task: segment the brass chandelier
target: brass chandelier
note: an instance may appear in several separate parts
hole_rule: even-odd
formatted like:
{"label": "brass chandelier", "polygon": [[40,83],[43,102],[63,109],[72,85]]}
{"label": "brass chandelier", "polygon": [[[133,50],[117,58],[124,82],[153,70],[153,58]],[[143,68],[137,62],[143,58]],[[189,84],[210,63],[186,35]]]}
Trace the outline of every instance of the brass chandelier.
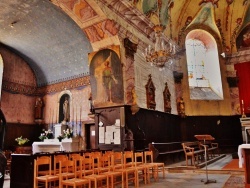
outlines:
{"label": "brass chandelier", "polygon": [[159,24],[154,26],[155,38],[155,42],[154,46],[149,45],[145,50],[145,54],[144,54],[146,61],[147,62],[151,64],[151,66],[153,66],[158,67],[160,71],[164,69],[166,63],[171,64],[172,64],[176,50],[175,46],[171,41],[167,39],[163,32],[164,31],[163,27],[160,23],[160,20],[159,7],[157,2],[157,11],[159,20]]}

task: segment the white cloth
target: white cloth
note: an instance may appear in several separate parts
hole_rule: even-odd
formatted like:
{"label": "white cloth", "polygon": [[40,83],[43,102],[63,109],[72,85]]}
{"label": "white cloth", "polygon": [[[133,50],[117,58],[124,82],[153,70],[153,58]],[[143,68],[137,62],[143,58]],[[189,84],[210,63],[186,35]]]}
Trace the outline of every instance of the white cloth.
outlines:
{"label": "white cloth", "polygon": [[242,144],[240,145],[239,145],[238,149],[239,163],[239,168],[242,168],[244,163],[243,153],[243,149],[250,149],[250,144]]}

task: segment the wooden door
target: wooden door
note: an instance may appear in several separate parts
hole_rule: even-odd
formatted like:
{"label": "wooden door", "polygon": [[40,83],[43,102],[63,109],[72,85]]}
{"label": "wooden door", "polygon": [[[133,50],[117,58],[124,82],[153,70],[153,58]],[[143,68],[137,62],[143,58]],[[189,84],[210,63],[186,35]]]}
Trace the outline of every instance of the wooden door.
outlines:
{"label": "wooden door", "polygon": [[96,142],[95,144],[96,140],[95,125],[96,124],[87,124],[85,125],[86,129],[86,148],[87,150],[96,149]]}

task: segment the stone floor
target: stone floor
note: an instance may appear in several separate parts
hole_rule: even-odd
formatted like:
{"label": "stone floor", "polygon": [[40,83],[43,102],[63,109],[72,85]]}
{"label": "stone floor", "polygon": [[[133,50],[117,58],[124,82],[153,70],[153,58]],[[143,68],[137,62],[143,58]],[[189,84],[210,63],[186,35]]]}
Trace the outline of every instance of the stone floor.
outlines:
{"label": "stone floor", "polygon": [[[238,174],[242,176],[244,176],[243,172],[237,171],[222,170],[222,168],[232,160],[232,155],[225,155],[227,156],[207,166],[207,172],[206,174],[206,169],[205,167],[201,169],[190,169],[186,170],[182,168],[177,168],[180,167],[185,166],[185,161],[184,161],[166,166],[166,178],[164,179],[161,177],[158,182],[154,182],[153,179],[150,184],[144,185],[142,181],[140,184],[140,187],[145,188],[156,188],[154,187],[161,188],[208,188],[206,187],[215,188],[223,188],[224,184],[233,173]],[[4,184],[4,188],[9,188],[10,186],[10,180],[8,176],[6,176],[6,179]],[[215,180],[216,182],[217,183],[213,183],[203,184],[205,183],[201,181],[204,180],[204,181],[211,180]],[[132,187],[134,186],[130,186],[128,187]],[[232,187],[228,187],[226,188],[230,188]]]}

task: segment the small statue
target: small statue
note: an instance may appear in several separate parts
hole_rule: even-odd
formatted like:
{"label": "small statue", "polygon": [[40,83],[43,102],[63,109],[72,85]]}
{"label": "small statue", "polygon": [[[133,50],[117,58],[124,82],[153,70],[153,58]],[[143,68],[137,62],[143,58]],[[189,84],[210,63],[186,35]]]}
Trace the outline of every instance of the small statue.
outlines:
{"label": "small statue", "polygon": [[184,101],[182,97],[180,97],[177,101],[178,107],[177,105],[178,114],[182,117],[184,118],[186,116],[185,113],[185,105]]}
{"label": "small statue", "polygon": [[42,119],[43,117],[43,109],[44,105],[42,100],[39,96],[36,100],[35,107],[35,119]]}
{"label": "small statue", "polygon": [[67,97],[65,97],[65,100],[63,104],[63,108],[64,120],[66,122],[68,122],[70,117],[70,111],[68,110],[70,110],[69,106],[69,102]]}

